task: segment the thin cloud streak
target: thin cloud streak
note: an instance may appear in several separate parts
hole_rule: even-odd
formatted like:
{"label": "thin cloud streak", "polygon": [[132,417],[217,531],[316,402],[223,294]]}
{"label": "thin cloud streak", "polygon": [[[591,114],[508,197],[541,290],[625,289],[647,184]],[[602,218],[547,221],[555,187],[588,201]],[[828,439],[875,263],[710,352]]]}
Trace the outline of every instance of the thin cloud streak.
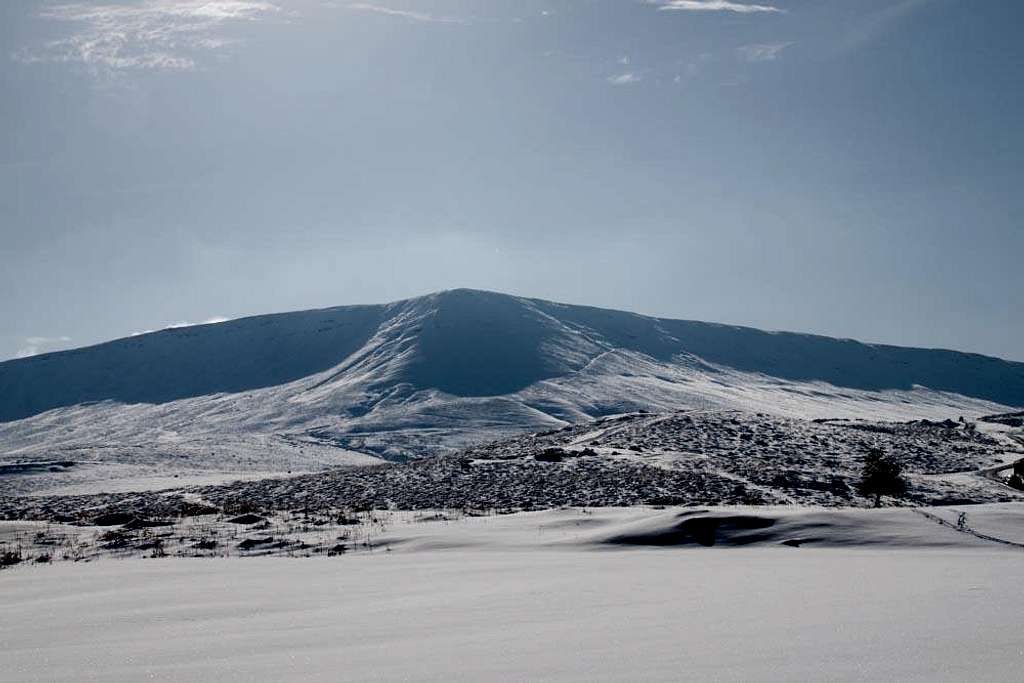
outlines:
{"label": "thin cloud streak", "polygon": [[754,63],[761,62],[774,61],[778,59],[782,52],[793,44],[792,42],[778,42],[776,43],[757,44],[745,45],[737,48],[737,53],[743,61]]}
{"label": "thin cloud streak", "polygon": [[785,11],[775,6],[734,2],[730,0],[655,0],[655,4],[660,4],[659,10],[668,11],[689,11],[751,13],[780,13]]}
{"label": "thin cloud streak", "polygon": [[277,6],[264,0],[148,0],[137,4],[115,4],[93,5],[77,3],[53,6],[40,12],[39,18],[67,23],[77,27],[69,36],[51,41],[40,47],[30,47],[14,53],[14,60],[26,63],[45,62],[78,63],[97,69],[117,70],[138,69],[172,70],[181,71],[195,69],[197,54],[218,50],[235,42],[219,33],[218,29],[227,22],[257,19],[280,10]]}
{"label": "thin cloud streak", "polygon": [[634,72],[626,72],[619,74],[610,76],[606,79],[610,84],[619,86],[626,85],[638,82],[642,80],[641,76]]}
{"label": "thin cloud streak", "polygon": [[866,16],[850,28],[839,46],[840,53],[852,53],[876,41],[908,19],[917,12],[934,4],[934,0],[903,0],[895,4],[884,8]]}
{"label": "thin cloud streak", "polygon": [[401,18],[417,22],[436,23],[462,24],[467,22],[461,19],[450,17],[438,17],[427,13],[410,10],[403,10],[367,3],[354,3],[348,5],[348,9],[358,11],[368,12]]}

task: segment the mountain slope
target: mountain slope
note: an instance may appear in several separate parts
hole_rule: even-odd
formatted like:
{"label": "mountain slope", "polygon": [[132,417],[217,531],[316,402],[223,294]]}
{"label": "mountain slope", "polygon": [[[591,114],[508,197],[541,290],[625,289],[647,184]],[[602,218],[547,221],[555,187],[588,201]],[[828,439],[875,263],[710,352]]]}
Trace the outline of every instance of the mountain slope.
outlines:
{"label": "mountain slope", "polygon": [[623,312],[554,303],[470,290],[455,290],[387,305],[342,307],[244,318],[223,323],[169,329],[82,348],[0,363],[0,422],[25,418],[54,408],[104,400],[126,403],[161,403],[198,396],[238,392],[286,384],[344,364],[387,326],[387,338],[402,343],[388,352],[410,351],[398,373],[388,375],[385,381],[462,396],[491,396],[513,393],[536,382],[576,372],[608,350],[633,351],[666,363],[683,354],[732,369],[796,381],[821,381],[840,387],[869,390],[912,389],[915,385],[1013,406],[1024,405],[1024,364],[954,351],[903,348],[816,336],[696,322],[652,318]]}
{"label": "mountain slope", "polygon": [[158,403],[223,392],[237,392],[283,384],[327,370],[363,346],[385,318],[384,307],[359,306],[263,316],[221,323],[168,329],[112,341],[95,346],[47,354],[0,363],[0,422],[20,419],[55,408],[93,401],[111,400],[123,403]]}
{"label": "mountain slope", "polygon": [[132,477],[158,476],[170,461],[183,471],[208,472],[280,471],[317,468],[376,456],[395,459],[446,451],[486,439],[551,428],[611,413],[691,407],[734,408],[800,417],[861,417],[901,419],[993,413],[1024,404],[1024,364],[950,351],[911,349],[705,323],[665,319],[470,290],[454,290],[383,305],[346,307],[262,316],[141,335],[86,348],[0,363],[0,458],[6,461],[59,459],[85,463],[62,478],[69,487],[116,466],[134,468]]}

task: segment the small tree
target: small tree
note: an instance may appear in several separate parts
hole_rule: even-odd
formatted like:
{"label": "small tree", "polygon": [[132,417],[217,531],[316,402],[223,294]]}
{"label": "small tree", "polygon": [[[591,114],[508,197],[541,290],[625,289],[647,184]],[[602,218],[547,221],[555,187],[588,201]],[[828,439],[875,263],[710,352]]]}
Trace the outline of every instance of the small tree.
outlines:
{"label": "small tree", "polygon": [[906,482],[902,477],[902,465],[895,457],[883,453],[880,449],[872,448],[865,457],[859,489],[862,494],[868,496],[874,496],[876,508],[881,506],[881,495],[899,495],[905,492],[907,488]]}
{"label": "small tree", "polygon": [[1024,490],[1024,459],[1016,461],[1013,465],[1013,469],[1012,474],[1008,482],[1009,486],[1019,490]]}

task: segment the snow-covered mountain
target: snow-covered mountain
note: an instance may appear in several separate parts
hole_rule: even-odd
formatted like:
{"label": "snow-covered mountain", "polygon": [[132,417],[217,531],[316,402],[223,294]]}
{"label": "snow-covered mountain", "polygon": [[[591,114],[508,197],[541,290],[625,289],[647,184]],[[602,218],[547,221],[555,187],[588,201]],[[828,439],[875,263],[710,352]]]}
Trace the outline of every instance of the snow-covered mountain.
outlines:
{"label": "snow-covered mountain", "polygon": [[430,454],[518,432],[546,429],[607,414],[698,407],[733,408],[802,417],[863,417],[898,419],[989,413],[1024,405],[1024,364],[974,354],[884,346],[817,336],[667,319],[472,290],[453,290],[384,305],[344,307],[251,317],[222,323],[164,330],[89,347],[0,363],[0,454],[5,462],[65,460],[88,464],[91,476],[104,476],[103,469],[132,470],[132,476],[158,476],[171,461],[182,471],[211,473],[313,469],[332,464]]}

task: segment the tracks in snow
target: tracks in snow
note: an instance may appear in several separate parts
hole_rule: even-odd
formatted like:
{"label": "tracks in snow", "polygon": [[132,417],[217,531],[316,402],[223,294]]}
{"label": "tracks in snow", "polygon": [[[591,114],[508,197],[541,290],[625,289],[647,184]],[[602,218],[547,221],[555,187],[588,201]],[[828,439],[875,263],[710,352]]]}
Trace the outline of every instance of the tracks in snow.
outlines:
{"label": "tracks in snow", "polygon": [[926,511],[920,508],[912,508],[912,511],[927,519],[949,528],[957,532],[973,536],[979,539],[1021,549],[1024,549],[1024,543],[1020,543],[996,537],[979,532],[966,526],[960,526],[952,523],[932,513]]}

